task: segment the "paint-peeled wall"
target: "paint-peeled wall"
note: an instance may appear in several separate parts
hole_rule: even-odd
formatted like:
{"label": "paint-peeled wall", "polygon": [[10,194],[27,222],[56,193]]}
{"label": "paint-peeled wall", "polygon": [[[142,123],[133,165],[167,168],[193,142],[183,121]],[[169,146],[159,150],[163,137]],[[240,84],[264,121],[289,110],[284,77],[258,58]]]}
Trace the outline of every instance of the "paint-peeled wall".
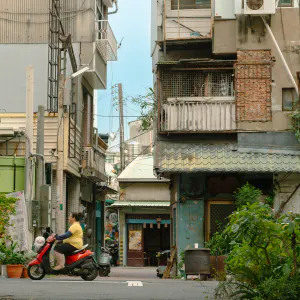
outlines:
{"label": "paint-peeled wall", "polygon": [[177,241],[178,253],[190,248],[194,248],[194,244],[197,243],[199,248],[204,247],[204,200],[204,178],[195,174],[185,175],[180,176],[180,181],[178,197],[177,210],[177,229],[176,236]]}
{"label": "paint-peeled wall", "polygon": [[286,213],[291,211],[296,214],[300,214],[300,175],[295,173],[281,173],[274,176],[274,186],[276,187],[276,191],[274,207],[276,212]]}

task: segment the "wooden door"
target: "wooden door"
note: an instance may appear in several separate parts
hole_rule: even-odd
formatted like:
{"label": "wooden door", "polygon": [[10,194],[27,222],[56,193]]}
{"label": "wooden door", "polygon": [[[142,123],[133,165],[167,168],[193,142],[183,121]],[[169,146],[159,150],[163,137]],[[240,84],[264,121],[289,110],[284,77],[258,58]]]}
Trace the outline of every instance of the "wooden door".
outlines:
{"label": "wooden door", "polygon": [[206,241],[210,240],[214,233],[220,230],[220,226],[224,228],[224,227],[228,222],[228,217],[236,208],[235,204],[231,201],[225,200],[209,200],[207,201],[206,210]]}
{"label": "wooden door", "polygon": [[140,267],[144,266],[144,253],[143,232],[143,224],[128,224],[128,238],[127,265],[130,266],[136,267]]}

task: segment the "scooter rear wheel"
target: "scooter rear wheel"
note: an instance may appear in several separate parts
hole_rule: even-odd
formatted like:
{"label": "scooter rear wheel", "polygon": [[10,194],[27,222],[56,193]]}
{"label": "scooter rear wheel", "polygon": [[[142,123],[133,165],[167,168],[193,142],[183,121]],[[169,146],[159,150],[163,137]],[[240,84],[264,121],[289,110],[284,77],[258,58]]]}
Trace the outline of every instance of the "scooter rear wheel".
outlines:
{"label": "scooter rear wheel", "polygon": [[34,266],[29,266],[27,272],[28,272],[28,276],[33,280],[39,280],[43,279],[46,273],[41,265],[32,265]]}
{"label": "scooter rear wheel", "polygon": [[93,281],[98,275],[98,270],[94,265],[94,267],[91,271],[89,275],[81,275],[81,278],[86,281]]}

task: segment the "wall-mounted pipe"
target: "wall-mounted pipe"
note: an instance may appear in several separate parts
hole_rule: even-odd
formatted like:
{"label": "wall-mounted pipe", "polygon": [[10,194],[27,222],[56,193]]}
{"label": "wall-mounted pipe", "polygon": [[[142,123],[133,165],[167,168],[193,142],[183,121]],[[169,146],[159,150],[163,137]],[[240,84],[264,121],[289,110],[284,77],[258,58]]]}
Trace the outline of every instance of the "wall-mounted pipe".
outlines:
{"label": "wall-mounted pipe", "polygon": [[268,32],[271,37],[272,40],[277,50],[279,55],[281,58],[285,68],[292,83],[294,87],[298,97],[299,97],[299,92],[297,84],[287,63],[278,44],[274,35],[269,25],[263,16],[261,17]]}

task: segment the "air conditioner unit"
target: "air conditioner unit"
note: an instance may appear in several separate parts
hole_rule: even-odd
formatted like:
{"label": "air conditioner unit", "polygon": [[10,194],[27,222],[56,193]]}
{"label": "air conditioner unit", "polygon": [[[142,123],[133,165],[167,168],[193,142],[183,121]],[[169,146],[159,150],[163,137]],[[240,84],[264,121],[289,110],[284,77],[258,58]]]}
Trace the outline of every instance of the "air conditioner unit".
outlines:
{"label": "air conditioner unit", "polygon": [[243,14],[248,15],[266,15],[275,14],[276,10],[276,0],[242,0],[244,1],[244,5]]}

